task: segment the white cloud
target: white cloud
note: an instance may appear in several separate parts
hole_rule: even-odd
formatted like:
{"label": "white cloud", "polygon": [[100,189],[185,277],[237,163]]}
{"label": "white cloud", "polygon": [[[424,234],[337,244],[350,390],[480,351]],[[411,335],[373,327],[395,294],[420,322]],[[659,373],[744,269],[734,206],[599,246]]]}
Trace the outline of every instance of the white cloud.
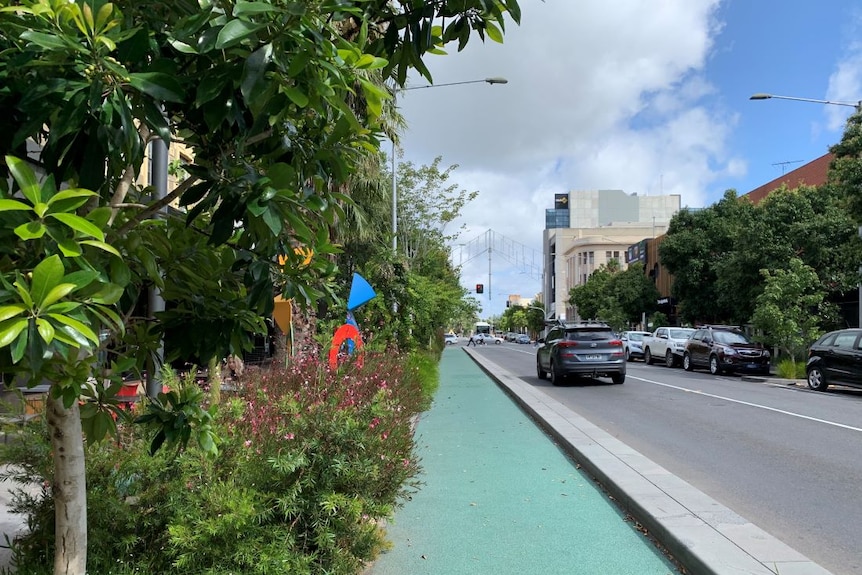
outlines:
{"label": "white cloud", "polygon": [[[410,127],[403,140],[406,158],[425,164],[442,154],[444,165],[460,164],[452,179],[467,190],[479,190],[479,197],[464,210],[462,222],[468,226],[460,241],[468,241],[489,229],[540,250],[545,208],[553,207],[553,193],[576,189],[620,189],[641,194],[681,194],[683,205],[704,206],[707,186],[719,176],[744,172],[745,162],[726,153],[726,143],[736,118],[724,109],[703,104],[716,90],[702,74],[721,24],[717,19],[718,0],[618,0],[614,1],[522,0],[522,24],[508,26],[504,45],[473,39],[464,52],[427,59],[436,84],[502,76],[508,78],[508,85],[462,85],[410,91],[399,96],[399,104]],[[425,85],[423,79],[412,79],[411,86]],[[465,285],[474,284],[465,267]]]}

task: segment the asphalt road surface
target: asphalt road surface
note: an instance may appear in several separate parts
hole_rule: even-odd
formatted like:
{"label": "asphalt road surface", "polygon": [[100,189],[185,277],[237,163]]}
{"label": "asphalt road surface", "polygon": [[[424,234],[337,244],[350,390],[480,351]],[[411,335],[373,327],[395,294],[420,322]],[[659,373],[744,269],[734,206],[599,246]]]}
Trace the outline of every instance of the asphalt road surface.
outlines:
{"label": "asphalt road surface", "polygon": [[862,575],[862,547],[857,540],[862,521],[862,390],[831,388],[826,394],[781,381],[733,376],[713,376],[703,371],[690,372],[630,361],[625,385],[612,385],[609,379],[588,380],[573,379],[558,388],[536,377],[534,346],[506,343],[477,349],[490,359],[530,383],[649,458],[834,573]]}

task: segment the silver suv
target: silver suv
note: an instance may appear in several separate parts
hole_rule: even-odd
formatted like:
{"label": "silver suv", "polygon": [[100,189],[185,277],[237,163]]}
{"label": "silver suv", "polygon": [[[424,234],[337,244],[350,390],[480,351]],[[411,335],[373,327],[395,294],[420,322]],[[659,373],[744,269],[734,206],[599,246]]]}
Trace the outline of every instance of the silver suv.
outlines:
{"label": "silver suv", "polygon": [[559,385],[569,375],[588,377],[611,377],[614,384],[621,384],[625,382],[626,367],[625,350],[622,342],[607,324],[594,322],[564,324],[553,326],[545,337],[538,340],[539,346],[536,359],[537,375],[540,379],[546,379],[549,373],[553,385]]}

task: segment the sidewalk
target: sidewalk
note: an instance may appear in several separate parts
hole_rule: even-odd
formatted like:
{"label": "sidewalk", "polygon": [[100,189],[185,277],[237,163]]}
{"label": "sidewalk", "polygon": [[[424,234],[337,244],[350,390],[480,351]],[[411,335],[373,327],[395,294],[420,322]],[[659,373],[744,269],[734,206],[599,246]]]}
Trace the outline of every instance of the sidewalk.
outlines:
{"label": "sidewalk", "polygon": [[593,425],[532,386],[525,383],[472,349],[446,349],[440,365],[441,383],[433,405],[417,426],[417,443],[423,466],[422,487],[396,514],[386,531],[394,546],[371,566],[365,575],[488,575],[621,574],[644,575],[680,572],[637,527],[654,536],[690,574],[829,575],[826,570]]}

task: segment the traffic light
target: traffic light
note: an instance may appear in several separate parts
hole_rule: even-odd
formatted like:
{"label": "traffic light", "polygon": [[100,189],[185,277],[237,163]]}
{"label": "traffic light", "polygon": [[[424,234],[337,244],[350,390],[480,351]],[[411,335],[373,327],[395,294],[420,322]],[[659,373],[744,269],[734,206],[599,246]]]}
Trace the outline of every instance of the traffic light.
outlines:
{"label": "traffic light", "polygon": [[481,284],[476,284],[476,293],[478,294],[482,294],[484,290],[484,288],[483,284],[479,283]]}
{"label": "traffic light", "polygon": [[506,301],[506,307],[509,308],[511,304],[511,301]]}

